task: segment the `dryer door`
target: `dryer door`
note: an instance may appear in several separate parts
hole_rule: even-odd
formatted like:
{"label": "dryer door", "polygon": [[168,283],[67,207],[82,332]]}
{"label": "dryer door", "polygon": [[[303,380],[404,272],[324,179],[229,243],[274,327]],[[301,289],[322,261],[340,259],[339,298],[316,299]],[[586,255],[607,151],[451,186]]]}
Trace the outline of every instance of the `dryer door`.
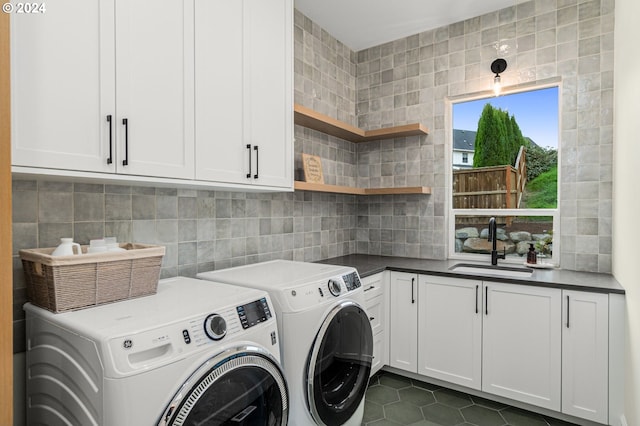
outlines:
{"label": "dryer door", "polygon": [[364,309],[355,302],[345,301],[335,307],[325,319],[314,341],[307,364],[307,402],[312,415],[318,424],[331,426],[342,425],[350,419],[358,408],[366,391],[372,363],[373,343],[372,331],[369,319]]}
{"label": "dryer door", "polygon": [[160,419],[158,425],[163,426],[201,425],[214,426],[232,425],[237,426],[259,425],[272,426],[286,426],[288,417],[288,395],[284,376],[275,359],[266,352],[256,347],[240,347],[222,353],[210,359],[197,370],[178,391]]}

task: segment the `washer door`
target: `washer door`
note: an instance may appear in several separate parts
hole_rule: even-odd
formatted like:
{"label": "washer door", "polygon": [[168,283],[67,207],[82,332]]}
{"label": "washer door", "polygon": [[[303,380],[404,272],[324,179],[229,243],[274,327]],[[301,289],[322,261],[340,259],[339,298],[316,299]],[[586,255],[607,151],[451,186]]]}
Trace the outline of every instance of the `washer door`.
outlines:
{"label": "washer door", "polygon": [[355,302],[347,301],[336,306],[325,319],[313,343],[307,365],[307,403],[313,417],[317,424],[334,426],[343,424],[351,418],[359,406],[367,388],[372,363],[373,341],[371,325],[365,310]]}
{"label": "washer door", "polygon": [[190,377],[176,394],[159,421],[160,426],[204,425],[211,426],[231,425],[236,426],[283,426],[287,424],[288,412],[288,395],[284,376],[275,359],[262,349],[257,347],[240,347],[222,353],[208,360]]}

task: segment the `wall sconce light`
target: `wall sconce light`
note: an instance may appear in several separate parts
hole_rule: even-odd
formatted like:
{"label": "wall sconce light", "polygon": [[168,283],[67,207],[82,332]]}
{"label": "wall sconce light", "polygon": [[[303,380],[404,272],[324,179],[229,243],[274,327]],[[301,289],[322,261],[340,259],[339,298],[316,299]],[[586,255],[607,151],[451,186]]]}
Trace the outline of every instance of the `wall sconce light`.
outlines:
{"label": "wall sconce light", "polygon": [[505,59],[500,58],[493,61],[491,65],[491,72],[495,73],[494,82],[493,88],[495,96],[499,96],[501,91],[501,80],[499,74],[505,71],[507,67],[507,63]]}

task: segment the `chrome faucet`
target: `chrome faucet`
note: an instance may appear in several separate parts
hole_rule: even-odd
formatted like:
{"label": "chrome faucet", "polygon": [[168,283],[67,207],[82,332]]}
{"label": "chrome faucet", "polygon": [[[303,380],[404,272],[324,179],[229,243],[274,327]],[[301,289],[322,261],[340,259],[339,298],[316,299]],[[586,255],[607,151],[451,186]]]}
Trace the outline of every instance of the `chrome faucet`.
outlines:
{"label": "chrome faucet", "polygon": [[488,241],[492,242],[491,259],[491,265],[498,265],[498,259],[505,259],[506,255],[506,248],[503,248],[503,254],[498,254],[497,247],[497,228],[496,221],[495,217],[491,217],[489,221],[488,236]]}

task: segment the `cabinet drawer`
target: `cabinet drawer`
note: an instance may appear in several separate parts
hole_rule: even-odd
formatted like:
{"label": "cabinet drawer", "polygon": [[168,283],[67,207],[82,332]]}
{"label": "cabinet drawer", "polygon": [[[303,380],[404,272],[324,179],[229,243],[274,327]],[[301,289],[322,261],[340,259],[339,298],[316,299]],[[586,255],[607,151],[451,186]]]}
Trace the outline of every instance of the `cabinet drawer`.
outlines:
{"label": "cabinet drawer", "polygon": [[375,335],[384,329],[383,325],[384,323],[384,300],[381,293],[379,296],[372,299],[366,301],[366,308],[370,321],[373,335]]}
{"label": "cabinet drawer", "polygon": [[383,286],[382,280],[383,274],[377,274],[362,279],[362,285],[364,289],[365,299],[368,301],[378,296],[382,295],[383,291]]}

